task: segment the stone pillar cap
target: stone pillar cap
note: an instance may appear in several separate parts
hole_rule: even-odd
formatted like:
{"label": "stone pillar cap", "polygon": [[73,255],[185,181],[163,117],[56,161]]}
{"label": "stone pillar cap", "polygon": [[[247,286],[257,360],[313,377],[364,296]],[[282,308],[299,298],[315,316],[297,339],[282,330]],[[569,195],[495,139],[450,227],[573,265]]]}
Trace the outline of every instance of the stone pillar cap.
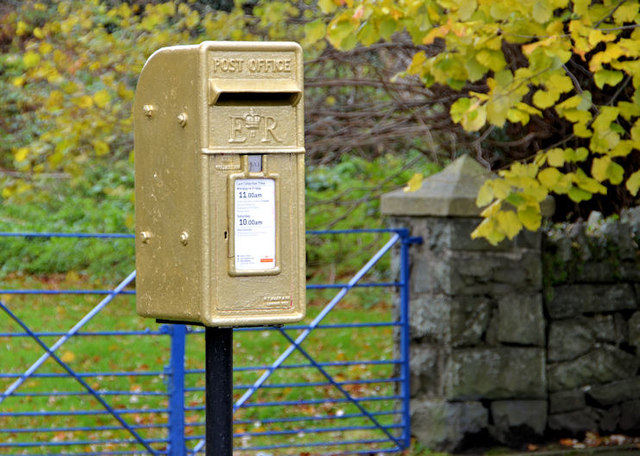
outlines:
{"label": "stone pillar cap", "polygon": [[402,188],[382,195],[381,200],[381,213],[385,215],[406,216],[478,217],[482,209],[477,207],[475,202],[480,188],[485,181],[493,177],[492,173],[468,155],[464,155],[454,161],[442,171],[423,180],[422,185],[419,189],[413,192],[405,192]]}

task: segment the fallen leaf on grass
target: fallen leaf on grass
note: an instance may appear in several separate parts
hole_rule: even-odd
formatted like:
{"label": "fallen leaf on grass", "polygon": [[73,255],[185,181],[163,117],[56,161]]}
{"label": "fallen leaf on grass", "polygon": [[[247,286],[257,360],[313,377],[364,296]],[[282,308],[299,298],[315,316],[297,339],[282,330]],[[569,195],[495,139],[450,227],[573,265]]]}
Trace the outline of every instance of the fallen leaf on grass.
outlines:
{"label": "fallen leaf on grass", "polygon": [[74,361],[75,359],[75,355],[74,353],[69,351],[65,351],[61,357],[61,360],[65,363],[69,363]]}

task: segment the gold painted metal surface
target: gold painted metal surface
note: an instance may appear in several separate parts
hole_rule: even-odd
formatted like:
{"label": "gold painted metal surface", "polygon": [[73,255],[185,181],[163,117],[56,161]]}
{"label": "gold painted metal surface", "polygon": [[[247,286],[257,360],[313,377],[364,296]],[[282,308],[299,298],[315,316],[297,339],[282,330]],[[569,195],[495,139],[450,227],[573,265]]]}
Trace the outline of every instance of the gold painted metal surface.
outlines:
{"label": "gold painted metal surface", "polygon": [[198,323],[208,326],[238,326],[280,324],[301,320],[305,312],[304,154],[302,53],[298,44],[279,42],[205,42],[199,45],[179,46],[160,49],[149,58],[139,78],[134,105],[136,227],[137,313],[156,319]]}

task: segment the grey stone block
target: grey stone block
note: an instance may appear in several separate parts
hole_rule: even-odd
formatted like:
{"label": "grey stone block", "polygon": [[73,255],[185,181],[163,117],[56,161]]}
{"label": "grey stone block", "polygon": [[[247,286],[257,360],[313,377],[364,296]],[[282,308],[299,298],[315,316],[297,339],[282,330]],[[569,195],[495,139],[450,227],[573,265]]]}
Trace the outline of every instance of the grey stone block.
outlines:
{"label": "grey stone block", "polygon": [[541,400],[528,401],[518,400],[513,401],[494,401],[491,405],[491,409],[493,420],[493,425],[491,429],[492,436],[502,443],[513,443],[517,440],[534,438],[542,436],[546,427],[547,421],[547,401]]}
{"label": "grey stone block", "polygon": [[442,396],[444,393],[444,381],[446,373],[446,368],[449,358],[448,348],[444,347],[425,346],[421,344],[412,344],[410,348],[410,388],[412,397],[421,394],[425,394],[433,396]]}
{"label": "grey stone block", "polygon": [[501,345],[498,339],[499,320],[499,311],[497,306],[492,306],[491,314],[485,338],[485,341],[489,347],[497,347]]}
{"label": "grey stone block", "polygon": [[640,431],[640,400],[635,400],[621,404],[620,421],[620,429],[624,432],[636,432]]}
{"label": "grey stone block", "polygon": [[592,329],[594,337],[598,341],[614,343],[620,343],[622,335],[616,326],[613,315],[595,315],[594,317],[589,319],[590,325]]}
{"label": "grey stone block", "polygon": [[628,284],[601,285],[585,284],[578,284],[574,285],[565,285],[553,288],[553,296],[547,303],[547,310],[552,319],[559,319],[573,317],[586,313],[595,313],[610,312],[637,308],[635,296],[633,288]]}
{"label": "grey stone block", "polygon": [[628,326],[627,322],[621,313],[617,313],[613,315],[614,320],[615,332],[615,338],[614,342],[617,344],[627,341],[629,337]]}
{"label": "grey stone block", "polygon": [[525,345],[544,346],[545,340],[545,323],[542,306],[542,298],[541,294],[529,295],[513,294],[502,298],[498,301],[499,307],[499,320],[497,337],[500,342],[515,343]]}
{"label": "grey stone block", "polygon": [[550,324],[548,350],[548,361],[562,361],[574,359],[590,351],[595,346],[595,339],[587,319],[583,318],[575,318],[566,320],[552,321]]}
{"label": "grey stone block", "polygon": [[604,224],[601,231],[606,240],[607,245],[612,246],[608,254],[611,255],[615,254],[618,257],[622,259],[635,259],[637,254],[638,246],[633,239],[632,228],[629,224],[621,223],[618,221],[610,221]]}
{"label": "grey stone block", "polygon": [[494,295],[503,295],[521,291],[527,292],[529,291],[538,292],[542,287],[541,261],[539,253],[523,250],[510,252],[496,253],[452,252],[446,267],[449,271],[442,271],[441,277],[442,288],[446,294],[457,295],[481,295],[485,294]]}
{"label": "grey stone block", "polygon": [[640,348],[640,312],[635,312],[628,321],[628,340],[629,344],[637,348]]}
{"label": "grey stone block", "polygon": [[572,434],[573,435],[588,431],[597,431],[600,418],[600,414],[594,409],[589,407],[584,409],[566,413],[554,414],[549,416],[548,424],[549,429],[554,431]]}
{"label": "grey stone block", "polygon": [[576,390],[561,391],[549,394],[549,413],[554,414],[568,412],[582,409],[586,407],[586,403],[585,392],[581,389],[574,389]]}
{"label": "grey stone block", "polygon": [[634,377],[602,385],[593,386],[588,390],[587,395],[597,403],[603,406],[608,406],[637,399],[640,399],[640,377]]}
{"label": "grey stone block", "polygon": [[439,286],[434,273],[435,263],[440,260],[430,255],[421,255],[411,259],[411,286],[412,296],[418,296],[422,294],[435,294],[443,292]]}
{"label": "grey stone block", "polygon": [[602,415],[600,419],[599,426],[600,431],[604,433],[612,433],[616,431],[618,427],[620,420],[621,413],[621,409],[620,405],[614,405],[608,409],[601,412]]}
{"label": "grey stone block", "polygon": [[495,348],[454,350],[449,365],[449,379],[447,391],[447,398],[461,400],[490,399],[509,399],[516,398],[529,399],[546,398],[545,358],[544,349],[512,347],[499,347]]}
{"label": "grey stone block", "polygon": [[518,234],[514,240],[516,247],[521,248],[535,250],[540,251],[541,249],[543,233],[540,231],[532,232],[527,230],[523,230],[522,232]]}
{"label": "grey stone block", "polygon": [[490,318],[491,310],[490,302],[484,297],[456,297],[452,299],[451,320],[451,342],[454,347],[469,346],[475,346],[480,344],[483,336],[487,330]]}
{"label": "grey stone block", "polygon": [[412,299],[410,303],[410,315],[409,322],[411,339],[425,338],[425,342],[434,342],[444,344],[450,342],[450,320],[451,298],[443,295],[431,295]]}
{"label": "grey stone block", "polygon": [[440,451],[452,451],[459,447],[466,435],[477,433],[486,428],[488,424],[488,412],[480,402],[457,402],[435,401],[422,398],[416,398],[411,401],[411,409],[412,431],[419,443],[430,449]]}
{"label": "grey stone block", "polygon": [[610,262],[604,261],[591,261],[583,263],[581,261],[576,267],[574,264],[575,272],[575,280],[584,283],[609,283],[614,282],[620,279],[622,274],[621,269],[619,264],[613,266]]}
{"label": "grey stone block", "polygon": [[577,388],[589,385],[606,383],[627,378],[634,376],[639,364],[639,359],[621,350],[605,345],[572,361],[557,363],[548,366],[548,375],[549,391],[553,392]]}

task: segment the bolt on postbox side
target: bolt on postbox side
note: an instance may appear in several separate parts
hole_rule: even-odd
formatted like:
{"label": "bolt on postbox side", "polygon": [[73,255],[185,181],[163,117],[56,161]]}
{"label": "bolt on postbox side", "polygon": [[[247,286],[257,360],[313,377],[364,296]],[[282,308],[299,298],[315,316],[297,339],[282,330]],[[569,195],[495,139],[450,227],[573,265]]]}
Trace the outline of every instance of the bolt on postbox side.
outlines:
{"label": "bolt on postbox side", "polygon": [[134,106],[134,134],[135,140],[137,311],[141,315],[158,319],[215,326],[235,326],[281,324],[300,320],[305,312],[304,154],[302,50],[297,44],[280,42],[205,42],[199,45],[170,47],[159,50],[148,59],[139,79]]}

